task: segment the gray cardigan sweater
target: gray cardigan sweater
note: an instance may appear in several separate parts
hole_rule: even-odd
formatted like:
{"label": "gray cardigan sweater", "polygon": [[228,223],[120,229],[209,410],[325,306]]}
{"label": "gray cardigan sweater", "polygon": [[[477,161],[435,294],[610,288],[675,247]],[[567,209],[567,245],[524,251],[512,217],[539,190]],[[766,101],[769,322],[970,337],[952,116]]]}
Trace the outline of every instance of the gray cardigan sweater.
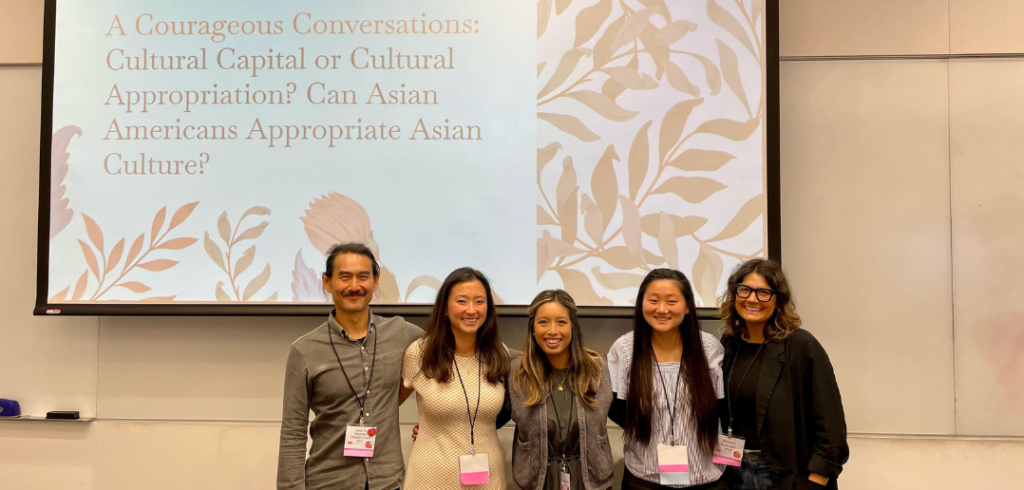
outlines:
{"label": "gray cardigan sweater", "polygon": [[[512,364],[508,384],[512,418],[516,424],[516,433],[513,444],[512,465],[514,482],[520,490],[540,490],[543,486],[548,462],[547,403],[539,403],[531,408],[523,405],[525,393],[521,394],[512,388],[511,373],[515,371],[522,359],[516,359]],[[579,425],[583,487],[587,490],[601,490],[611,488],[613,481],[612,455],[607,432],[607,418],[612,399],[610,376],[606,360],[601,359],[601,380],[596,395],[596,407],[590,408],[577,396],[576,411]]]}

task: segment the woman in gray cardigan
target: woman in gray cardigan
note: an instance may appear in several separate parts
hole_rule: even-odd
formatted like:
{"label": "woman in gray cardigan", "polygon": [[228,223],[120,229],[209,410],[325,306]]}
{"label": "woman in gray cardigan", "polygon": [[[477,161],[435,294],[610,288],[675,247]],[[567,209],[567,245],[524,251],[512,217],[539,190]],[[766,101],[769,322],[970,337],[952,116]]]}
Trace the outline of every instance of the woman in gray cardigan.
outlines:
{"label": "woman in gray cardigan", "polygon": [[529,307],[528,335],[521,357],[512,363],[508,386],[508,395],[512,418],[516,423],[512,460],[514,483],[522,490],[603,490],[611,487],[613,478],[612,459],[606,425],[612,394],[608,366],[597,352],[584,347],[575,302],[564,290],[549,290],[538,294]]}

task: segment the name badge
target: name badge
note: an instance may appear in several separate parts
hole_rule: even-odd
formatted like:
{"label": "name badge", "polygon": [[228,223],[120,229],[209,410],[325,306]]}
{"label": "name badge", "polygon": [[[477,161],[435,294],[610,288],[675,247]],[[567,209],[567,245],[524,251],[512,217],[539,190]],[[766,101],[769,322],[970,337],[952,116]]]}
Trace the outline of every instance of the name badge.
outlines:
{"label": "name badge", "polygon": [[489,465],[488,458],[486,453],[476,453],[478,454],[464,455],[460,456],[459,460],[460,464],[460,481],[462,485],[472,485],[485,484],[489,483]]}
{"label": "name badge", "polygon": [[689,474],[687,450],[686,446],[673,446],[662,444],[658,444],[657,448],[658,452],[658,461],[660,481],[660,485],[688,485],[690,482]]}
{"label": "name badge", "polygon": [[571,474],[565,471],[560,471],[559,484],[559,490],[571,490]]}
{"label": "name badge", "polygon": [[740,437],[730,437],[724,434],[719,434],[717,444],[712,459],[712,463],[721,464],[731,466],[741,466],[743,452],[745,445],[745,440]]}
{"label": "name badge", "polygon": [[376,427],[367,427],[352,425],[348,425],[346,431],[346,436],[343,455],[349,457],[372,458],[374,454],[375,442],[377,431]]}

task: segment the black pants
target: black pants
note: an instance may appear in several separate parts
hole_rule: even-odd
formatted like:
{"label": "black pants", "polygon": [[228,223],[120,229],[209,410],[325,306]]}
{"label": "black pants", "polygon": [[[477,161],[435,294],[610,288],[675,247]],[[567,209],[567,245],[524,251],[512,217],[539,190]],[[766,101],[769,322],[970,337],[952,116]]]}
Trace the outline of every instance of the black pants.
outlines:
{"label": "black pants", "polygon": [[[628,468],[624,467],[624,472],[621,487],[622,490],[678,490],[676,488],[662,485],[644,480],[637,477],[630,472]],[[693,486],[685,487],[686,490],[726,490],[727,488],[723,479],[717,481]]]}

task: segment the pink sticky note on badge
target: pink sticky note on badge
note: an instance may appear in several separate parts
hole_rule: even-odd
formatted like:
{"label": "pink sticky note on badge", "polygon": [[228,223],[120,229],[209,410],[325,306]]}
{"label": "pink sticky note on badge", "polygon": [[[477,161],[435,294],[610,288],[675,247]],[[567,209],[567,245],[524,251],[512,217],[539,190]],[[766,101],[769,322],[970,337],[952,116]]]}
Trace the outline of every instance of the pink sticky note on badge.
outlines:
{"label": "pink sticky note on badge", "polygon": [[489,466],[487,454],[481,452],[480,454],[466,455],[460,456],[460,481],[462,485],[476,485],[489,483]]}

